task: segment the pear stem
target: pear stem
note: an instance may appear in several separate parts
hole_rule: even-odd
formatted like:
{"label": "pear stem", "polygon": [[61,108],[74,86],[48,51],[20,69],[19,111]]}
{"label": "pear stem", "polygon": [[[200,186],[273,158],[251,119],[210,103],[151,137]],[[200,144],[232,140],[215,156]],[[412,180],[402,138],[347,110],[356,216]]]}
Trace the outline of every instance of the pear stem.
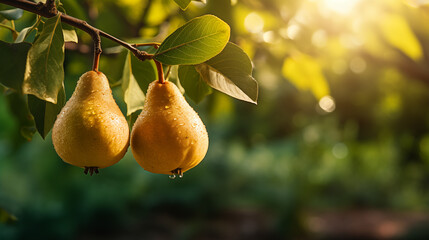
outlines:
{"label": "pear stem", "polygon": [[101,44],[100,31],[96,30],[91,36],[92,36],[94,44],[94,54],[93,65],[92,70],[96,72],[98,72],[98,71],[100,56],[102,52]]}
{"label": "pear stem", "polygon": [[159,61],[154,60],[155,63],[157,68],[158,76],[158,82],[161,84],[165,84],[164,72],[163,71],[162,63],[158,62]]}

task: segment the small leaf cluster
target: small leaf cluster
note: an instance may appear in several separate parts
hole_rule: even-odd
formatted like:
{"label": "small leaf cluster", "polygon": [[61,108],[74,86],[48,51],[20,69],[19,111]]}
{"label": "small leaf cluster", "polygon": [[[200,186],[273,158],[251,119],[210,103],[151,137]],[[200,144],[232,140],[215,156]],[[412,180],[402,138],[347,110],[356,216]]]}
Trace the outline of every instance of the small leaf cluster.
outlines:
{"label": "small leaf cluster", "polygon": [[[64,86],[64,70],[63,66],[65,55],[64,46],[66,41],[77,41],[77,36],[75,31],[69,27],[63,29],[60,17],[61,13],[54,17],[44,19],[38,16],[35,23],[31,26],[25,28],[14,34],[14,42],[8,42],[0,41],[0,52],[2,52],[0,59],[0,82],[2,86],[4,94],[13,108],[20,108],[11,111],[18,117],[22,135],[29,141],[36,130],[44,137],[48,134],[52,127],[57,115],[66,102],[66,98]],[[19,19],[22,15],[22,10],[17,9],[1,11],[1,15],[10,21]],[[8,11],[9,15],[4,15],[4,11]],[[30,44],[30,38],[33,39]]]}

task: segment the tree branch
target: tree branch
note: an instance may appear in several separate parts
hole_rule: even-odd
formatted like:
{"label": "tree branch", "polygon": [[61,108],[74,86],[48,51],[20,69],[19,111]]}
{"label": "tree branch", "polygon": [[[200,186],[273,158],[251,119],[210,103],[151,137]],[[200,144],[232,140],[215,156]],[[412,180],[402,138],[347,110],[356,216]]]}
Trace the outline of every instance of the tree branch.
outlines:
{"label": "tree branch", "polygon": [[[61,15],[61,21],[72,26],[82,30],[88,33],[92,38],[94,42],[94,59],[98,57],[101,53],[101,43],[100,36],[104,37],[111,40],[124,47],[131,51],[137,58],[143,61],[145,60],[152,59],[153,55],[147,53],[138,49],[134,46],[115,37],[92,26],[85,21],[71,16],[63,13]],[[0,4],[1,3],[18,8],[28,11],[47,18],[53,17],[57,15],[58,11],[55,5],[55,0],[47,0],[45,4],[40,2],[36,3],[25,0],[0,0]],[[93,66],[93,68],[98,68],[98,66]]]}

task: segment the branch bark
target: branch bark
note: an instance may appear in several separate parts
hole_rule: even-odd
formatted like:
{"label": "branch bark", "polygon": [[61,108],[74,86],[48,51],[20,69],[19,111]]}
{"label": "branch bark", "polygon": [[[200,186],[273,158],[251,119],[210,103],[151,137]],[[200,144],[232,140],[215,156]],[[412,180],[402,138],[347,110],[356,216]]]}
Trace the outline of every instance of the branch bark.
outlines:
{"label": "branch bark", "polygon": [[[92,26],[85,21],[71,16],[61,12],[61,21],[74,27],[82,30],[88,33],[92,38],[94,42],[94,59],[101,54],[101,43],[100,36],[109,39],[126,48],[132,52],[137,58],[143,61],[145,60],[152,59],[153,55],[152,55],[140,50],[136,47],[113,36]],[[4,4],[25,10],[47,18],[53,17],[57,15],[58,11],[55,5],[55,0],[49,0],[45,3],[36,3],[25,0],[0,0],[0,3]],[[98,68],[98,66],[93,66],[93,68],[96,67]]]}

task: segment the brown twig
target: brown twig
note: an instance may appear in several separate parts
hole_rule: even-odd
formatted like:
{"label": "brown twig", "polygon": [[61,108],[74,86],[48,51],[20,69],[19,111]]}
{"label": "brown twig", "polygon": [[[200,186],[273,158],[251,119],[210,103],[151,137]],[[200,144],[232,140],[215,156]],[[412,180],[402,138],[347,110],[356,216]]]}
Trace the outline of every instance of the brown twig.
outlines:
{"label": "brown twig", "polygon": [[[95,47],[94,50],[94,62],[98,58],[101,51],[100,36],[109,39],[126,48],[132,52],[137,58],[143,61],[144,60],[152,59],[153,55],[147,53],[138,49],[130,44],[119,39],[92,26],[85,21],[71,16],[63,13],[61,15],[61,21],[72,26],[82,30],[90,34],[94,42]],[[18,8],[28,11],[47,18],[53,17],[57,15],[58,11],[55,5],[55,0],[48,0],[45,4],[40,2],[36,3],[30,1],[24,0],[0,0],[0,4],[1,3]]]}

